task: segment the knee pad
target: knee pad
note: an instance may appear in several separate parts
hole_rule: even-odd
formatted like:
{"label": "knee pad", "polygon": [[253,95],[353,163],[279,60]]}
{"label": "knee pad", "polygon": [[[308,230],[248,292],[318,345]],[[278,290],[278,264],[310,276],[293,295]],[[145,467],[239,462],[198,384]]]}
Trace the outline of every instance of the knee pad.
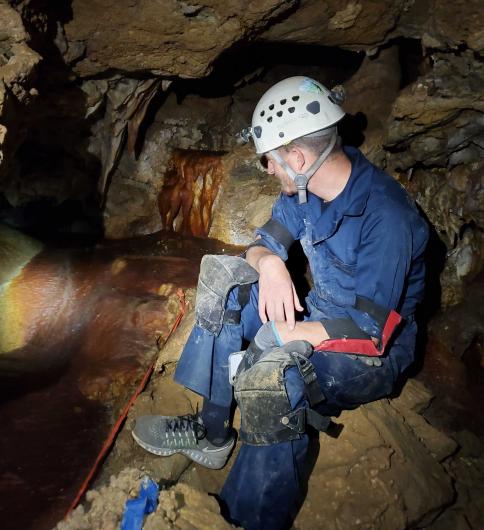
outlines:
{"label": "knee pad", "polygon": [[312,352],[312,346],[307,341],[293,341],[281,347],[272,348],[264,352],[263,356],[254,364],[250,368],[242,370],[237,376],[234,387],[235,398],[241,411],[241,426],[240,437],[242,441],[254,445],[267,445],[297,439],[305,432],[307,422],[320,430],[325,430],[330,422],[329,418],[324,418],[304,405],[293,411],[287,392],[284,380],[284,373],[290,366],[297,366],[305,386],[305,394],[310,405],[314,405],[324,399],[316,378],[312,365],[308,359]]}
{"label": "knee pad", "polygon": [[247,286],[258,281],[258,272],[241,257],[221,255],[205,255],[202,259],[198,282],[195,309],[197,325],[209,331],[215,335],[219,334],[226,316],[226,303],[229,292],[236,286]]}

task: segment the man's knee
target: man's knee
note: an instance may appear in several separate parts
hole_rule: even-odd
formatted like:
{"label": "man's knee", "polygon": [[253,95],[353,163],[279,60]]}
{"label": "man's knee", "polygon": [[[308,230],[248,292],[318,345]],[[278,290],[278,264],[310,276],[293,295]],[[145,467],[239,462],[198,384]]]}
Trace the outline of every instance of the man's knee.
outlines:
{"label": "man's knee", "polygon": [[220,333],[223,323],[237,323],[240,319],[240,307],[236,309],[227,309],[227,305],[229,294],[238,285],[238,304],[242,307],[249,301],[251,285],[258,280],[258,273],[243,259],[238,257],[221,255],[206,255],[202,260],[198,282],[195,309],[197,325],[216,335]]}
{"label": "man's knee", "polygon": [[[235,382],[235,397],[241,410],[241,440],[254,445],[266,445],[300,438],[305,431],[308,417],[316,420],[317,415],[307,407],[324,399],[319,388],[315,389],[314,385],[318,386],[311,363],[307,360],[312,350],[309,344],[302,341],[296,341],[281,348],[273,348],[264,354],[255,364],[239,373]],[[320,419],[317,428],[323,430],[327,422]],[[314,403],[309,403],[312,392]]]}

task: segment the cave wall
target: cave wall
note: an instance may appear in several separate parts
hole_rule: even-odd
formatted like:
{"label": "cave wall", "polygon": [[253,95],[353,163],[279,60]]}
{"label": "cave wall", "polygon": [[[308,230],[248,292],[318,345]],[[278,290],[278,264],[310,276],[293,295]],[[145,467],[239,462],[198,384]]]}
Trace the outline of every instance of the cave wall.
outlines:
{"label": "cave wall", "polygon": [[123,0],[116,2],[74,0],[61,6],[42,0],[11,0],[0,5],[0,133],[0,212],[7,221],[12,211],[35,200],[46,199],[58,205],[70,200],[81,202],[84,215],[98,214],[107,238],[133,237],[166,228],[158,211],[165,179],[178,150],[217,152],[226,171],[215,194],[209,234],[231,243],[244,244],[251,239],[252,229],[267,217],[277,187],[266,179],[250,150],[235,147],[234,134],[249,121],[254,104],[267,87],[285,76],[307,73],[331,86],[342,82],[346,90],[348,119],[342,125],[342,136],[362,149],[369,158],[395,176],[415,197],[434,228],[436,273],[442,276],[442,304],[451,305],[462,300],[466,283],[478,275],[483,266],[482,174],[483,130],[483,10],[479,1],[351,0],[342,4],[333,0],[223,2],[214,0],[199,4],[176,0],[161,2]]}

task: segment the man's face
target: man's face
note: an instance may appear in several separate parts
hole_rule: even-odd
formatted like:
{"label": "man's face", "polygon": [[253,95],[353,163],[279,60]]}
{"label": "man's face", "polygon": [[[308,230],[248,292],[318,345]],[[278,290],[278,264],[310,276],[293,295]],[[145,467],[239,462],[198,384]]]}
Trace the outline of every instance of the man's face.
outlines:
{"label": "man's face", "polygon": [[[265,159],[265,161],[261,159],[261,164],[265,167],[268,174],[273,175],[278,179],[281,185],[281,191],[285,194],[291,196],[297,193],[297,188],[293,180],[289,176],[285,170],[270,155],[263,155],[263,159]],[[290,161],[281,153],[281,155],[290,166]]]}

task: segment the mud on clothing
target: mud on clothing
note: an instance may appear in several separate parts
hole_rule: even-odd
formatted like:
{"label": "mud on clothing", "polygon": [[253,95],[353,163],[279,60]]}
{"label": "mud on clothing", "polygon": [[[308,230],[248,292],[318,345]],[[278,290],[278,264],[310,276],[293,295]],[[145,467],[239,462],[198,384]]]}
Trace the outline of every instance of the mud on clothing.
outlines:
{"label": "mud on clothing", "polygon": [[[272,226],[283,228],[284,238],[273,237],[279,233],[266,226],[256,231],[261,237],[259,242],[286,261],[290,240],[300,240],[310,264],[314,285],[306,300],[310,313],[308,319],[322,321],[332,336],[350,337],[352,333],[381,338],[384,322],[378,315],[393,309],[404,318],[403,324],[397,329],[379,367],[367,365],[337,351],[316,351],[311,358],[326,400],[317,409],[322,414],[331,415],[390,394],[397,378],[413,361],[416,330],[413,314],[423,295],[425,270],[423,256],[428,236],[427,226],[401,185],[370,163],[357,149],[344,148],[353,166],[346,188],[332,201],[327,203],[309,192],[307,204],[298,204],[297,196],[289,197],[281,194],[273,207]],[[295,504],[299,489],[299,478],[307,453],[307,435],[302,435],[300,439],[262,447],[243,444],[221,493],[233,520],[249,530],[285,528]],[[232,388],[228,381],[228,354],[241,349],[243,339],[252,340],[262,323],[258,314],[258,289],[255,283],[251,290],[249,303],[242,309],[240,323],[224,324],[218,336],[196,325],[184,349],[175,373],[175,380],[213,402],[226,408],[233,400]],[[286,371],[285,382],[290,404],[295,408],[306,402],[304,384],[296,368]],[[227,309],[239,310],[236,287],[228,298]],[[372,306],[382,311],[371,311]]]}

